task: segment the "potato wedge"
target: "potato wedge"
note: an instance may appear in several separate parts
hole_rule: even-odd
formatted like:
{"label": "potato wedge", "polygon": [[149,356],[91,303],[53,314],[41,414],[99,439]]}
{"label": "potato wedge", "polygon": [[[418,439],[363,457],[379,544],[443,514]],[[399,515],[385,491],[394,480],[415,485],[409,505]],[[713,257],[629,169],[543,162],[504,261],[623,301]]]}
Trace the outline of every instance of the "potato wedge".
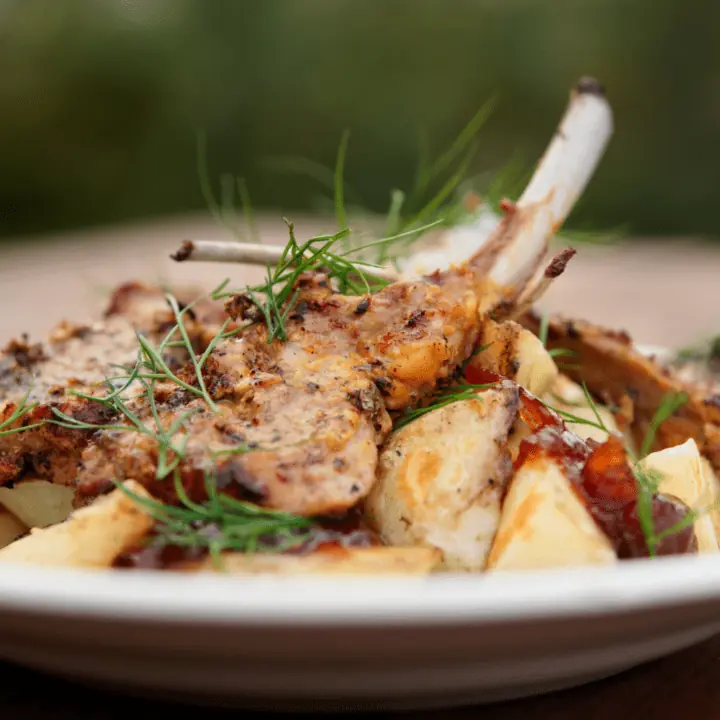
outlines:
{"label": "potato wedge", "polygon": [[65,521],[72,511],[74,492],[71,487],[56,484],[43,480],[25,480],[11,488],[4,487],[0,488],[0,504],[12,513],[28,527],[45,527]]}
{"label": "potato wedge", "polygon": [[377,481],[366,501],[366,510],[374,527],[389,545],[405,547],[414,546],[437,548],[442,554],[442,565],[447,569],[465,571],[482,570],[499,522],[502,493],[512,470],[507,447],[507,435],[517,415],[519,401],[517,388],[509,384],[479,393],[475,399],[457,402],[427,413],[395,433],[381,452]]}
{"label": "potato wedge", "polygon": [[[542,397],[543,401],[553,407],[589,421],[597,422],[597,418],[586,398],[582,387],[564,375],[560,374],[556,378],[548,392]],[[566,420],[567,428],[577,435],[585,439],[593,439],[603,443],[609,435],[599,428]],[[618,433],[619,429],[613,416],[608,408],[597,403],[595,406],[605,427],[613,433]]]}
{"label": "potato wedge", "polygon": [[508,438],[507,445],[512,462],[514,463],[518,456],[521,443],[526,438],[533,434],[529,426],[518,416],[510,431]]}
{"label": "potato wedge", "polygon": [[486,348],[471,358],[470,365],[490,370],[513,380],[536,396],[540,396],[549,390],[558,375],[558,368],[539,339],[532,333],[513,321],[499,323],[488,319],[483,324],[478,344]]}
{"label": "potato wedge", "polygon": [[720,539],[720,480],[717,475],[708,459],[701,455],[700,460],[701,470],[706,482],[711,488],[711,495],[713,498],[713,509],[711,515],[716,536]]}
{"label": "potato wedge", "polygon": [[26,533],[28,529],[16,516],[9,512],[0,509],[0,549],[7,546],[21,536]]}
{"label": "potato wedge", "polygon": [[209,571],[216,570],[227,573],[288,575],[309,574],[355,575],[368,574],[401,574],[422,575],[429,574],[437,567],[441,559],[441,553],[433,548],[410,547],[375,547],[368,548],[325,550],[304,556],[265,554],[224,553],[221,568],[216,568],[210,558],[199,563],[186,563],[174,569],[192,571]]}
{"label": "potato wedge", "polygon": [[[111,493],[98,499],[92,504],[73,513],[65,522],[42,529],[31,530],[30,534],[0,550],[0,562],[40,565],[93,568],[109,567],[120,553],[130,548],[142,539],[153,526],[154,520],[147,511],[121,490],[117,489]],[[151,497],[143,487],[132,481],[128,481],[123,485],[133,493],[147,500]]]}
{"label": "potato wedge", "polygon": [[702,512],[694,524],[699,553],[716,553],[720,550],[712,509],[718,499],[716,479],[711,469],[708,474],[697,445],[692,438],[682,444],[649,454],[640,463],[641,467],[658,472],[660,476],[658,487],[661,492],[676,497],[691,508]]}
{"label": "potato wedge", "polygon": [[588,565],[608,565],[617,561],[615,551],[607,538],[598,527],[576,494],[560,465],[548,458],[540,456],[525,462],[515,474],[508,489],[498,530],[487,563],[487,571],[516,571]]}

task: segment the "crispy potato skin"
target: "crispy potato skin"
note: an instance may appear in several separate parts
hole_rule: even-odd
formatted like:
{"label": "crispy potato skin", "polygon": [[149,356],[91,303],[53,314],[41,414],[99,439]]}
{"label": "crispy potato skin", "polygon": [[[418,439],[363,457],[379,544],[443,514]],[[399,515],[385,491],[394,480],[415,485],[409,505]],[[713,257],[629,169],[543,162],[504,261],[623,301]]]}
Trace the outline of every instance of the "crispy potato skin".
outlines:
{"label": "crispy potato skin", "polygon": [[233,574],[314,575],[364,575],[369,574],[392,575],[425,575],[431,573],[440,563],[440,552],[432,548],[407,547],[373,547],[324,550],[303,556],[262,554],[227,553],[222,556],[220,566],[215,566],[210,558],[198,563],[186,563],[175,566],[174,570],[193,572],[204,571],[217,571]]}
{"label": "crispy potato skin", "polygon": [[4,509],[0,509],[0,549],[7,546],[26,533],[28,529],[15,515]]}
{"label": "crispy potato skin", "polygon": [[478,342],[479,347],[485,348],[471,358],[469,365],[489,370],[513,380],[533,394],[539,397],[548,391],[558,376],[558,369],[553,359],[538,338],[519,324],[512,321],[498,322],[488,319],[483,324]]}
{"label": "crispy potato skin", "polygon": [[[30,534],[14,542],[0,550],[0,563],[6,563],[79,568],[109,568],[120,553],[138,544],[154,525],[154,520],[143,507],[121,490],[117,489],[108,495],[98,499],[94,504],[76,511],[67,521],[44,529],[31,530]],[[130,480],[124,484],[127,489],[141,498],[150,499],[144,488]]]}
{"label": "crispy potato skin", "polygon": [[0,487],[0,504],[13,514],[25,525],[30,528],[37,527],[45,527],[65,521],[72,511],[74,495],[72,489],[66,486],[51,483],[47,481],[28,478],[15,484],[13,488]]}
{"label": "crispy potato skin", "polygon": [[386,542],[393,545],[437,548],[442,554],[442,565],[448,570],[481,571],[499,522],[502,493],[512,470],[506,437],[517,415],[519,401],[517,388],[508,383],[499,388],[482,391],[475,399],[457,402],[422,416],[394,434],[381,452],[378,480],[367,500],[366,507],[371,522]]}
{"label": "crispy potato skin", "polygon": [[717,480],[709,465],[700,454],[697,445],[693,439],[689,439],[683,444],[652,453],[641,461],[641,466],[649,470],[654,470],[660,474],[659,485],[660,492],[677,498],[690,508],[701,512],[694,525],[699,553],[717,553],[720,549],[714,520],[715,513],[709,509],[714,507],[718,499]]}
{"label": "crispy potato skin", "polygon": [[515,571],[587,565],[606,565],[616,563],[617,557],[610,542],[598,527],[577,496],[559,465],[548,458],[539,456],[532,460],[526,460],[511,481],[505,501],[499,526],[487,563],[487,571]]}

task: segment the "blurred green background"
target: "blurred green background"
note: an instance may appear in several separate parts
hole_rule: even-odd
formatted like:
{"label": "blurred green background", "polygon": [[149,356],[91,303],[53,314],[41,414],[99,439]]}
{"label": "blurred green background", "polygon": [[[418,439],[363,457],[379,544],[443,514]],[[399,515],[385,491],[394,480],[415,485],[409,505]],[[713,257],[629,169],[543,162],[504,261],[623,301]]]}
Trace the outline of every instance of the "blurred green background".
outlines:
{"label": "blurred green background", "polygon": [[0,0],[0,236],[24,235],[205,209],[196,162],[197,132],[206,130],[211,177],[229,170],[246,177],[254,206],[285,212],[316,209],[321,180],[273,170],[269,158],[300,156],[331,167],[344,129],[352,128],[345,175],[356,199],[372,210],[386,211],[391,188],[411,185],[423,132],[434,153],[441,151],[488,98],[496,98],[496,108],[482,132],[471,173],[491,173],[512,158],[528,166],[537,159],[562,113],[570,86],[583,74],[595,75],[605,85],[616,115],[616,134],[593,184],[572,218],[572,226],[602,228],[624,225],[632,234],[720,236],[720,2],[714,0],[95,0]]}

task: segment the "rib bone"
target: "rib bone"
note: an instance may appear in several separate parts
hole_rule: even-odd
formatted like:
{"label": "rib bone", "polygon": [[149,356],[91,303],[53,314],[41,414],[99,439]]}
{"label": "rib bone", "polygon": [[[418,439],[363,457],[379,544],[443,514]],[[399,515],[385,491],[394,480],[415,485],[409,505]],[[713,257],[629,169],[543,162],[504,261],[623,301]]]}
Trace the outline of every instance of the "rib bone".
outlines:
{"label": "rib bone", "polygon": [[465,261],[485,246],[490,254],[495,246],[501,250],[490,272],[491,279],[500,286],[523,286],[530,278],[528,272],[538,271],[546,254],[550,238],[562,226],[590,179],[601,158],[613,131],[612,111],[598,82],[585,77],[571,91],[569,105],[552,140],[518,202],[508,207],[514,221],[512,235],[506,232],[507,211],[504,219],[496,218],[494,227],[486,209],[472,224],[453,228],[444,234],[437,247],[410,257],[401,265],[404,277],[421,275]]}

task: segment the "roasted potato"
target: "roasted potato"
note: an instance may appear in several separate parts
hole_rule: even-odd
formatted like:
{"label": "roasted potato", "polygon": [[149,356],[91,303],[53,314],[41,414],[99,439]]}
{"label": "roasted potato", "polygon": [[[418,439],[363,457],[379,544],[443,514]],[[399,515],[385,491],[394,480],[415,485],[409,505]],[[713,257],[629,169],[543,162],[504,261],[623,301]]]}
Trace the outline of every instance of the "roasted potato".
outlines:
{"label": "roasted potato", "polygon": [[8,545],[27,532],[28,528],[14,515],[7,511],[0,510],[0,549]]}
{"label": "roasted potato", "polygon": [[429,574],[441,561],[441,553],[434,548],[416,547],[374,547],[368,548],[325,550],[302,556],[292,555],[228,553],[222,554],[221,564],[217,567],[210,558],[198,563],[185,563],[174,568],[179,570],[196,571],[216,570],[229,573],[290,575],[307,574],[357,575],[368,574],[401,574],[422,575]]}
{"label": "roasted potato", "polygon": [[[586,420],[597,422],[596,416],[588,402],[582,387],[564,375],[560,374],[555,379],[549,390],[541,399],[551,406]],[[573,433],[585,439],[593,439],[603,443],[609,435],[599,428],[566,420],[566,424]],[[618,433],[619,429],[613,416],[608,408],[599,404],[594,404],[605,427],[611,432]]]}
{"label": "roasted potato", "polygon": [[660,476],[658,488],[661,492],[676,497],[691,508],[701,512],[694,525],[699,552],[703,553],[720,551],[715,524],[715,506],[718,500],[717,480],[709,465],[700,454],[697,445],[693,439],[689,439],[683,444],[652,453],[642,460],[640,464],[644,469],[657,471]]}
{"label": "roasted potato", "polygon": [[720,541],[720,481],[717,475],[708,459],[701,455],[700,458],[700,464],[702,472],[708,483],[713,489],[712,495],[715,499],[711,515],[716,536]]}
{"label": "roasted potato", "polygon": [[517,388],[509,384],[479,393],[476,398],[447,405],[420,417],[395,433],[381,452],[377,482],[366,501],[366,510],[373,525],[388,544],[398,546],[415,546],[436,548],[442,553],[442,564],[445,569],[468,571],[482,570],[499,521],[502,493],[511,472],[511,465],[507,444],[508,433],[517,415],[519,399]]}
{"label": "roasted potato", "polygon": [[[121,490],[117,489],[108,495],[101,497],[91,505],[76,511],[65,522],[42,529],[33,529],[29,534],[0,550],[0,562],[53,566],[96,568],[109,567],[120,553],[138,543],[153,526],[154,521],[148,511]],[[132,481],[128,481],[123,485],[136,495],[146,499],[151,497],[143,487]]]}
{"label": "roasted potato", "polygon": [[487,319],[483,323],[478,343],[483,349],[471,359],[470,365],[489,370],[513,380],[533,394],[539,396],[543,395],[552,385],[558,375],[558,368],[539,339],[532,333],[514,321],[497,322]]}
{"label": "roasted potato", "polygon": [[487,571],[511,571],[589,565],[609,565],[618,560],[610,542],[594,521],[578,497],[559,464],[543,456],[538,456],[524,462],[512,479],[504,502],[498,530],[487,561]]}
{"label": "roasted potato", "polygon": [[70,487],[56,484],[43,480],[23,480],[12,488],[0,487],[0,504],[17,517],[25,526],[42,528],[65,521],[69,516],[72,510],[74,491]]}

